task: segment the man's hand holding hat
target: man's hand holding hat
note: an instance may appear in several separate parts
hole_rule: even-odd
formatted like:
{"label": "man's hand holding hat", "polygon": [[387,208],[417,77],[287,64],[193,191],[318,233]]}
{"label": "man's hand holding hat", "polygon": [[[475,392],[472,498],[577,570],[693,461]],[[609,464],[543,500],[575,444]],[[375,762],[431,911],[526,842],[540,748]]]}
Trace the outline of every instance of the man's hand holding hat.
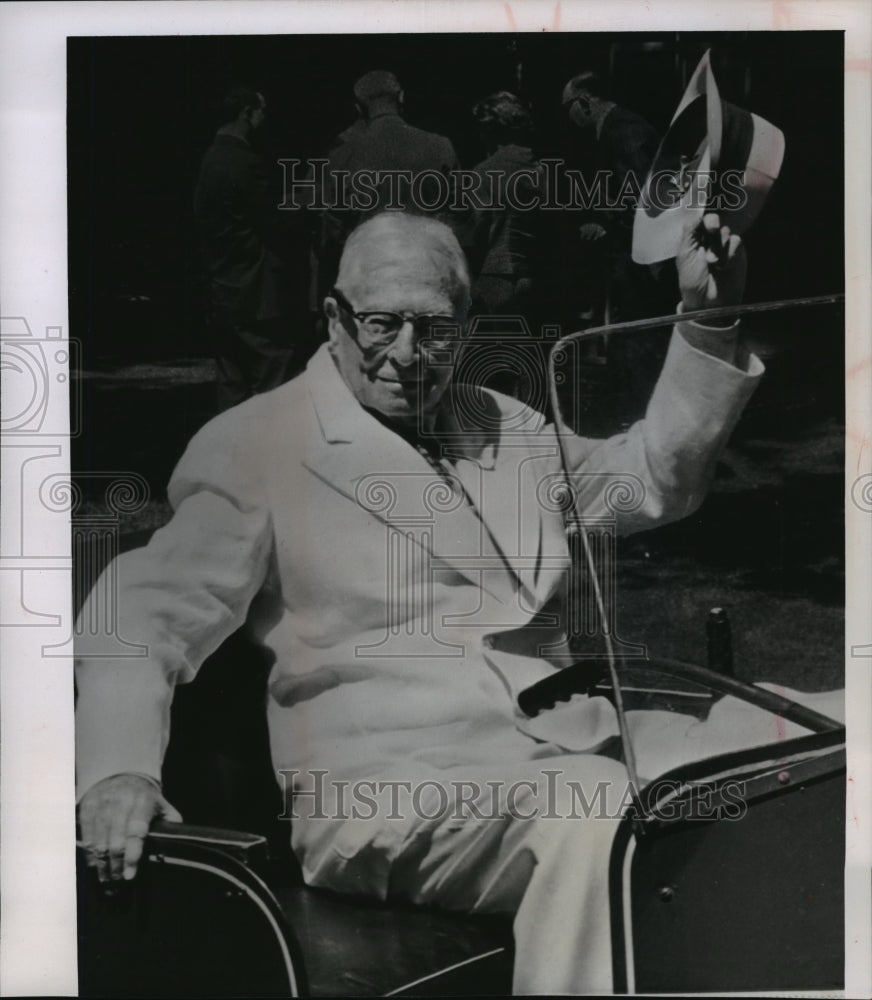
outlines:
{"label": "man's hand holding hat", "polygon": [[[681,312],[739,304],[743,298],[747,267],[747,258],[742,240],[726,226],[721,226],[718,214],[708,213],[700,220],[689,219],[685,224],[676,257],[679,285],[682,297]],[[691,345],[732,364],[736,363],[739,329],[739,320],[717,320],[704,326],[697,323],[683,325],[682,334]]]}

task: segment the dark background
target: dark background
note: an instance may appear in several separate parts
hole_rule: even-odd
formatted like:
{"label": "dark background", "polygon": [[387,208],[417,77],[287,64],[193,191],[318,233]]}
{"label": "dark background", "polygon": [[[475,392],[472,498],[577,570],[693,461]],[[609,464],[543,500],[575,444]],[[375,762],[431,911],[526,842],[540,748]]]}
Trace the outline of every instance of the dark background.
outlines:
{"label": "dark background", "polygon": [[[465,168],[482,159],[469,110],[475,100],[499,88],[515,91],[530,103],[538,126],[537,151],[542,156],[576,157],[578,136],[568,127],[559,102],[564,83],[583,68],[596,67],[611,84],[614,98],[664,131],[697,61],[709,46],[722,97],[761,115],[782,129],[787,140],[784,167],[763,212],[746,240],[750,259],[747,301],[760,301],[843,291],[843,36],[841,31],[713,34],[558,34],[71,38],[68,44],[68,166],[70,333],[83,345],[79,388],[83,432],[73,443],[73,470],[82,482],[87,505],[100,506],[86,475],[97,470],[137,470],[150,482],[152,501],[120,523],[123,546],[140,542],[168,516],[164,485],[188,438],[212,413],[210,354],[193,229],[192,192],[200,159],[219,123],[213,108],[230,81],[249,80],[266,96],[268,119],[263,144],[267,159],[316,157],[354,118],[351,85],[368,68],[394,69],[405,86],[408,121],[451,137]],[[725,604],[740,623],[735,640],[742,674],[813,687],[834,685],[841,673],[843,410],[843,319],[835,309],[788,311],[747,324],[768,374],[738,428],[707,502],[688,521],[623,542],[618,623],[627,640],[647,641],[656,652],[701,660],[704,612],[711,603]],[[300,212],[291,240],[302,277],[306,268],[307,218]],[[573,258],[559,242],[548,249],[556,268]],[[575,278],[567,265],[566,303],[572,298]],[[552,322],[569,322],[558,301]]]}
{"label": "dark background", "polygon": [[[68,47],[69,92],[68,96],[71,332],[84,341],[88,362],[111,356],[162,357],[201,346],[204,334],[191,205],[198,164],[218,124],[214,107],[231,81],[251,81],[266,95],[268,115],[263,145],[267,159],[316,157],[355,116],[351,90],[354,80],[369,68],[394,69],[405,88],[406,116],[412,124],[449,136],[466,168],[482,159],[469,109],[475,100],[499,88],[515,91],[530,103],[538,127],[537,152],[572,159],[578,130],[568,127],[559,99],[567,78],[589,66],[601,71],[618,103],[643,115],[662,134],[701,55],[710,46],[721,96],[755,112],[783,129],[787,148],[783,171],[748,243],[752,258],[747,299],[752,301],[840,291],[843,283],[843,179],[842,32],[768,32],[708,35],[561,34],[71,38]],[[131,296],[147,296],[149,305],[131,306]]]}

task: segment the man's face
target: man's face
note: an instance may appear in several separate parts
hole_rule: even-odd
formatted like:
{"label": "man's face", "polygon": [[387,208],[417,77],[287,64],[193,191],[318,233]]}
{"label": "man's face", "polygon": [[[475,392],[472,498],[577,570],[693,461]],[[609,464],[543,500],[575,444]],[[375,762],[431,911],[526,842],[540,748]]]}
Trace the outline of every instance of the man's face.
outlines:
{"label": "man's face", "polygon": [[377,411],[393,422],[407,426],[429,426],[450,381],[457,349],[432,352],[422,349],[421,332],[411,321],[404,322],[393,342],[387,346],[370,346],[362,323],[351,314],[348,305],[356,313],[389,312],[411,316],[447,317],[455,326],[453,338],[456,344],[465,318],[464,310],[451,296],[452,283],[445,264],[437,262],[425,252],[406,246],[398,246],[396,253],[376,252],[357,270],[353,281],[338,286],[347,303],[328,297],[325,302],[331,353],[344,380],[360,404]]}

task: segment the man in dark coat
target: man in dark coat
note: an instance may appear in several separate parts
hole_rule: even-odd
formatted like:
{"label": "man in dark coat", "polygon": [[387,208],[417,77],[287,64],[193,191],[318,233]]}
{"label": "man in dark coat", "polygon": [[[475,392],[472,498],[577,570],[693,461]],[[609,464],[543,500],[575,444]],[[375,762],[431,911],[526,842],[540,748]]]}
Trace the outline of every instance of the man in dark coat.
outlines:
{"label": "man in dark coat", "polygon": [[[670,313],[677,294],[677,285],[667,269],[657,270],[634,263],[631,256],[633,226],[637,193],[642,189],[659,144],[659,136],[650,124],[639,115],[606,98],[603,86],[594,71],[586,71],[570,79],[563,91],[563,104],[572,122],[581,129],[596,132],[590,181],[599,170],[608,172],[607,203],[594,209],[595,221],[588,221],[580,227],[580,236],[592,269],[598,271],[604,258],[607,288],[605,321],[614,323]],[[641,338],[633,335],[611,337],[607,356],[620,377],[625,398],[624,420],[636,419],[642,415],[665,356],[668,330]]]}
{"label": "man in dark coat", "polygon": [[255,394],[278,386],[295,374],[293,351],[288,332],[288,275],[283,261],[269,244],[274,237],[276,198],[271,198],[264,160],[251,144],[265,117],[264,96],[247,87],[236,87],[229,92],[223,104],[223,122],[203,158],[194,195],[194,211],[203,262],[207,273],[210,325],[215,336],[218,371],[218,406],[221,411]]}
{"label": "man in dark coat", "polygon": [[[341,141],[330,150],[325,175],[324,200],[331,208],[324,212],[318,251],[318,304],[332,287],[344,239],[361,220],[384,209],[402,209],[414,212],[432,212],[447,221],[445,210],[450,201],[445,195],[453,183],[452,173],[460,167],[457,155],[449,138],[408,125],[402,115],[404,92],[396,76],[388,71],[376,70],[367,73],[355,82],[353,94],[360,119],[342,134]],[[375,173],[374,194],[354,198],[355,183],[362,170]],[[444,175],[446,187],[434,179],[433,173]],[[407,180],[423,174],[421,186]]]}
{"label": "man in dark coat", "polygon": [[473,168],[480,178],[479,189],[480,204],[471,210],[466,251],[473,277],[470,317],[481,317],[472,325],[461,363],[476,371],[481,383],[534,405],[545,406],[545,357],[537,337],[536,279],[540,222],[538,209],[544,171],[532,153],[533,121],[519,97],[501,90],[478,101],[472,110],[487,157]]}
{"label": "man in dark coat", "polygon": [[538,207],[543,170],[531,151],[533,123],[528,111],[516,96],[501,90],[477,102],[472,109],[488,156],[474,168],[480,177],[484,203],[492,207],[475,210],[473,242],[469,254],[474,275],[473,294],[473,311],[495,314],[526,313],[531,303],[536,259],[538,231]]}

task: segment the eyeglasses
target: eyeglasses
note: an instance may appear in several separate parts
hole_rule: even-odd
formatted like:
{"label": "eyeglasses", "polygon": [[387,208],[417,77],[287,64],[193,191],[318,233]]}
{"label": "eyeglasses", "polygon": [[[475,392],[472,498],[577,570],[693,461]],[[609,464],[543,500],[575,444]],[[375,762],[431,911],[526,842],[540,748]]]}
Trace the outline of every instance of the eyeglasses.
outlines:
{"label": "eyeglasses", "polygon": [[420,349],[424,351],[446,350],[456,343],[460,330],[460,323],[451,315],[415,315],[384,310],[356,312],[346,296],[335,286],[330,294],[340,306],[354,318],[358,326],[358,343],[362,349],[382,349],[391,345],[397,338],[403,326],[408,322],[412,323]]}

